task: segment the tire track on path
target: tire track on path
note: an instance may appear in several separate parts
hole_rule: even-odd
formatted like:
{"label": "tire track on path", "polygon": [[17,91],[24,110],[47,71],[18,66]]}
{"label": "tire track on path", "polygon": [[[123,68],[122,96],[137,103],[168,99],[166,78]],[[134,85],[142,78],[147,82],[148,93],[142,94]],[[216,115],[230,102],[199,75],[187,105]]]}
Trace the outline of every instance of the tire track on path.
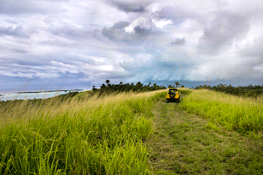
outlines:
{"label": "tire track on path", "polygon": [[167,103],[160,101],[156,106],[154,111],[155,115],[154,124],[154,131],[152,136],[146,143],[150,154],[149,163],[153,170],[153,174],[165,174],[169,175],[178,174],[255,174],[263,174],[263,150],[258,147],[255,140],[251,140],[233,131],[226,131],[218,125],[218,130],[212,130],[210,122],[198,116],[190,114],[180,108],[180,103]]}

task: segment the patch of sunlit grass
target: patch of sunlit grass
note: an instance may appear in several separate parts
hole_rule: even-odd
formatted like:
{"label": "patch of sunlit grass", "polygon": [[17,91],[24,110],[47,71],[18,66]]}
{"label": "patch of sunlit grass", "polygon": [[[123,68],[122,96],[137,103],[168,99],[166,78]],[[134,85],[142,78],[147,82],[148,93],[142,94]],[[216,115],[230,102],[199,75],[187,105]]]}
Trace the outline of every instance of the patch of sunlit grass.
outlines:
{"label": "patch of sunlit grass", "polygon": [[186,97],[182,103],[182,107],[187,110],[194,113],[202,115],[205,117],[217,122],[217,123],[221,124],[227,128],[236,130],[242,133],[247,133],[254,132],[258,133],[263,131],[263,104],[261,98],[257,99],[247,98],[230,95],[224,93],[207,90],[196,90],[192,93]]}
{"label": "patch of sunlit grass", "polygon": [[154,107],[154,102],[162,98],[166,92],[158,92],[149,92],[139,94],[130,92],[129,93],[111,94],[101,97],[97,95],[91,97],[85,94],[71,98],[62,101],[58,98],[53,98],[45,100],[29,101],[20,101],[1,106],[1,118],[3,122],[0,131],[0,164],[0,174],[61,174],[145,174],[149,174],[147,163],[147,150],[142,142],[149,137],[153,129],[152,118],[153,114],[150,110]]}

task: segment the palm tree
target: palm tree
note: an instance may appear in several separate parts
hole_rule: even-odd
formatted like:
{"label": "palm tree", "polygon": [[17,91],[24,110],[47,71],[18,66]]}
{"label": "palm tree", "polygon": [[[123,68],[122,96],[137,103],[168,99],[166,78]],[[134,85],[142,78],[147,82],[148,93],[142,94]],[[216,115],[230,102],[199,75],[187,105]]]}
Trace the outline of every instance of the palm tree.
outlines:
{"label": "palm tree", "polygon": [[178,81],[173,83],[176,85],[176,87],[180,85]]}
{"label": "palm tree", "polygon": [[106,84],[109,85],[110,84],[110,80],[106,80]]}
{"label": "palm tree", "polygon": [[96,89],[94,85],[92,89],[94,91],[98,90],[97,89],[97,87]]}

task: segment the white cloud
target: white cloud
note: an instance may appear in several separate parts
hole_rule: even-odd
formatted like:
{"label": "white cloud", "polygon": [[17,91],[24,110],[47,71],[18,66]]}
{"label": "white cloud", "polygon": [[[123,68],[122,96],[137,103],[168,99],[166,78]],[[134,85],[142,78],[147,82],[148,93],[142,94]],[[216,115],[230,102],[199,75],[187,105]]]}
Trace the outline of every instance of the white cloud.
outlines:
{"label": "white cloud", "polygon": [[56,73],[42,72],[37,72],[37,73],[33,75],[36,77],[38,77],[43,79],[44,78],[50,78],[48,79],[53,78],[58,78],[60,75]]}
{"label": "white cloud", "polygon": [[154,13],[161,10],[166,6],[170,4],[171,3],[166,3],[162,1],[163,2],[156,2],[152,3],[146,7],[147,11],[152,12],[150,13]]}
{"label": "white cloud", "polygon": [[134,28],[138,26],[144,29],[147,29],[148,30],[153,26],[151,17],[147,16],[141,16],[137,18],[128,26],[124,28],[126,29],[123,29],[127,32],[131,33],[135,32],[134,29]]}
{"label": "white cloud", "polygon": [[35,78],[51,78],[55,79],[60,77],[83,76],[75,79],[79,81],[103,82],[110,77],[114,81],[143,81],[147,79],[164,80],[174,80],[178,79],[191,80],[209,80],[247,76],[252,77],[262,77],[262,58],[263,34],[262,30],[263,22],[263,6],[261,2],[256,0],[249,1],[228,1],[224,0],[216,1],[211,0],[205,1],[185,0],[187,1],[153,0],[142,1],[138,0],[112,0],[84,1],[62,0],[58,1],[44,0],[38,1],[26,0],[21,3],[11,0],[2,0],[0,4],[2,8],[0,15],[0,76]]}
{"label": "white cloud", "polygon": [[174,23],[170,20],[164,20],[166,19],[159,20],[153,19],[153,23],[154,23],[156,27],[161,28],[162,28],[167,25],[170,24]]}

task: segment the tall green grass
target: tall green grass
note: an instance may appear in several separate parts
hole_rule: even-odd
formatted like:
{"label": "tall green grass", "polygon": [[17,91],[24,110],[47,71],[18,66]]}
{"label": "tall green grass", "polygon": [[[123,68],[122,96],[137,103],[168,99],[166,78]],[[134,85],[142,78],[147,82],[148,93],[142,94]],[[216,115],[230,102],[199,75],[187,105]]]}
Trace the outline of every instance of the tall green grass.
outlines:
{"label": "tall green grass", "polygon": [[[153,114],[151,111],[155,102],[164,97],[166,92],[158,92],[160,93],[153,92],[137,94],[131,93],[126,93],[100,98],[85,99],[84,95],[59,103],[51,99],[43,104],[39,104],[34,108],[34,104],[29,104],[25,101],[2,109],[1,117],[4,122],[0,130],[0,174],[73,174],[150,174],[147,162],[147,151],[143,142],[151,135],[153,127],[152,118]],[[22,110],[24,106],[28,110]],[[14,110],[12,114],[7,113]]]}
{"label": "tall green grass", "polygon": [[208,90],[196,90],[186,97],[184,99],[182,103],[182,107],[187,110],[194,113],[202,115],[224,126],[229,129],[233,129],[238,131],[242,133],[254,132],[255,133],[261,132],[262,134],[263,128],[263,105],[262,101],[246,98],[238,97],[219,92],[216,92]]}

